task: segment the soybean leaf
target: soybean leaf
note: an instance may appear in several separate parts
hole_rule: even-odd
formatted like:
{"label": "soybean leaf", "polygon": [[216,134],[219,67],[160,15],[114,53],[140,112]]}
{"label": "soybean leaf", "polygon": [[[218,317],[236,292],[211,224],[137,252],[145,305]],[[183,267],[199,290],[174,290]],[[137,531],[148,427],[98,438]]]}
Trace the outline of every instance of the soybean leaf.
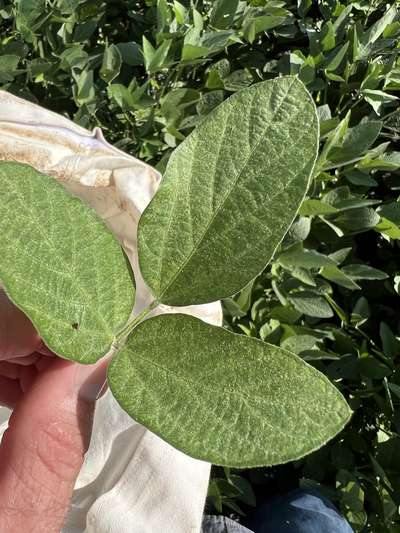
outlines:
{"label": "soybean leaf", "polygon": [[245,69],[240,69],[242,70],[237,70],[228,75],[223,81],[224,88],[229,91],[234,92],[241,90],[251,85],[253,81],[253,77],[249,71]]}
{"label": "soybean leaf", "polygon": [[385,235],[391,239],[396,240],[400,239],[400,226],[394,223],[390,220],[383,217],[381,217],[381,219],[379,223],[375,228],[376,230]]}
{"label": "soybean leaf", "polygon": [[333,312],[330,306],[324,297],[310,291],[301,291],[292,294],[291,293],[289,299],[293,306],[300,312],[309,316],[319,318],[330,318],[333,316]]}
{"label": "soybean leaf", "polygon": [[372,121],[363,123],[349,129],[347,132],[341,147],[335,148],[329,153],[329,160],[334,163],[337,163],[350,160],[364,153],[375,141],[378,137],[382,128],[382,122],[376,121]]}
{"label": "soybean leaf", "polygon": [[[364,510],[364,492],[356,477],[351,473],[345,470],[339,470],[339,471],[336,477],[336,485],[340,499],[341,505],[346,509],[351,509],[353,514],[358,513],[362,513],[366,514]],[[359,527],[356,531],[360,531],[363,527]]]}
{"label": "soybean leaf", "polygon": [[82,42],[88,40],[93,34],[96,30],[97,26],[97,22],[95,18],[82,23],[78,23],[75,27],[73,37],[73,42]]}
{"label": "soybean leaf", "polygon": [[209,113],[213,109],[220,104],[221,104],[224,98],[224,94],[222,90],[214,90],[200,95],[200,99],[196,106],[196,110],[199,115],[205,115]]}
{"label": "soybean leaf", "polygon": [[249,18],[244,25],[243,30],[243,34],[245,38],[251,42],[253,42],[257,34],[264,31],[268,31],[281,25],[285,22],[287,18],[286,13],[278,15],[264,15],[253,18]]}
{"label": "soybean leaf", "polygon": [[318,138],[318,122],[314,104],[302,83],[297,78],[287,77],[257,84],[232,96],[212,112],[176,150],[170,159],[161,187],[141,218],[139,225],[138,242],[139,258],[142,273],[157,300],[172,305],[198,304],[220,299],[236,293],[260,272],[269,261],[293,220],[306,192],[317,154]]}
{"label": "soybean leaf", "polygon": [[327,21],[327,22],[322,28],[320,39],[320,43],[321,45],[322,51],[326,52],[330,50],[335,47],[336,41],[335,37],[335,33],[333,25],[331,21]]}
{"label": "soybean leaf", "polygon": [[145,67],[147,72],[152,73],[165,67],[168,62],[168,53],[171,45],[171,41],[169,40],[164,41],[156,50],[147,38],[143,35],[143,52]]}
{"label": "soybean leaf", "polygon": [[294,335],[287,338],[280,343],[282,348],[294,353],[297,355],[306,350],[311,350],[319,347],[320,338],[314,336],[305,334],[303,335]]}
{"label": "soybean leaf", "polygon": [[242,310],[236,301],[232,298],[228,298],[224,300],[224,309],[228,311],[229,315],[232,317],[242,317],[246,316],[247,313]]}
{"label": "soybean leaf", "polygon": [[297,243],[306,239],[309,234],[311,230],[311,218],[305,217],[300,215],[295,222],[291,226],[285,238],[285,242],[292,242]]}
{"label": "soybean leaf", "polygon": [[326,70],[329,71],[335,71],[341,64],[345,56],[349,46],[349,42],[347,42],[337,50],[333,51],[333,53],[329,55],[329,58],[327,58],[326,63]]}
{"label": "soybean leaf", "polygon": [[[391,171],[392,170],[396,170],[400,168],[400,152],[388,152],[380,158],[374,159],[368,159],[368,153],[365,157],[365,160],[361,161],[358,166],[364,169],[378,169]],[[384,148],[386,143],[383,144]]]}
{"label": "soybean leaf", "polygon": [[157,32],[160,34],[165,31],[171,22],[171,11],[169,6],[166,0],[157,0]]}
{"label": "soybean leaf", "polygon": [[225,29],[231,26],[233,22],[236,12],[238,8],[239,0],[215,0],[212,10],[210,14],[210,23],[217,28]]}
{"label": "soybean leaf", "polygon": [[190,60],[194,59],[203,55],[207,55],[208,49],[201,46],[201,34],[203,30],[204,22],[201,14],[193,7],[193,25],[189,29],[186,34],[184,39],[182,51],[182,60]]}
{"label": "soybean leaf", "polygon": [[368,31],[364,33],[363,37],[362,42],[365,47],[375,42],[382,34],[388,25],[391,24],[396,17],[397,13],[396,5],[393,5],[377,22],[370,27]]}
{"label": "soybean leaf", "polygon": [[368,174],[361,171],[357,169],[352,169],[354,170],[345,171],[344,174],[347,180],[352,184],[358,186],[376,187],[378,184],[378,182]]}
{"label": "soybean leaf", "polygon": [[230,71],[230,63],[226,60],[222,59],[216,63],[211,66],[207,71],[207,75],[206,86],[209,89],[220,89],[224,88],[224,79],[229,75]]}
{"label": "soybean leaf", "polygon": [[[75,45],[74,47],[68,48],[61,53],[59,57],[61,61],[60,67],[68,71],[70,69],[75,68],[84,69],[88,62],[89,57],[87,52],[82,49],[81,45]],[[32,61],[29,66],[30,70],[32,70]]]}
{"label": "soybean leaf", "polygon": [[220,51],[226,46],[227,46],[235,32],[226,30],[227,31],[219,31],[207,32],[202,36],[201,41],[201,46],[207,48],[208,52],[207,55]]}
{"label": "soybean leaf", "polygon": [[185,44],[182,50],[182,61],[191,61],[199,58],[208,55],[209,49],[206,47],[189,44]]}
{"label": "soybean leaf", "polygon": [[337,213],[338,209],[335,207],[321,201],[317,199],[306,199],[301,206],[299,213],[304,216],[326,215],[327,214]]}
{"label": "soybean leaf", "polygon": [[45,6],[45,0],[21,0],[17,3],[16,22],[16,26],[27,42],[34,42],[34,33],[38,26],[37,22],[43,15],[46,11]]}
{"label": "soybean leaf", "polygon": [[361,92],[367,102],[372,106],[377,115],[380,115],[382,105],[398,100],[398,97],[380,90],[365,89]]}
{"label": "soybean leaf", "polygon": [[13,80],[17,73],[17,69],[20,58],[15,55],[10,55],[0,55],[0,83],[5,83]]}
{"label": "soybean leaf", "polygon": [[329,253],[329,257],[338,265],[341,265],[345,260],[348,256],[352,250],[351,246],[350,248],[343,248],[336,251],[330,254]]}
{"label": "soybean leaf", "polygon": [[317,113],[319,118],[320,124],[320,133],[321,137],[325,136],[331,131],[336,128],[339,123],[338,117],[332,117],[330,108],[328,104],[324,104],[324,105],[317,107]]}
{"label": "soybean leaf", "polygon": [[367,207],[378,204],[380,200],[375,200],[367,199],[356,197],[346,198],[342,200],[338,200],[335,204],[335,208],[342,212],[350,210],[365,207]]}
{"label": "soybean leaf", "polygon": [[330,205],[336,206],[338,202],[352,198],[353,196],[348,186],[340,186],[333,189],[328,192],[323,196],[322,201]]}
{"label": "soybean leaf", "polygon": [[119,75],[122,63],[122,56],[117,45],[112,44],[107,47],[104,53],[103,59],[102,66],[100,70],[100,76],[104,81],[109,83]]}
{"label": "soybean leaf", "polygon": [[354,209],[344,211],[336,218],[334,222],[340,226],[342,226],[349,231],[365,231],[371,228],[376,226],[380,220],[379,216],[374,209],[365,207],[364,208]]}
{"label": "soybean leaf", "polygon": [[400,386],[390,382],[388,383],[388,387],[400,400]]}
{"label": "soybean leaf", "polygon": [[144,322],[137,327],[122,350],[109,366],[108,379],[113,394],[122,407],[134,418],[177,448],[194,457],[221,465],[244,467],[277,464],[298,458],[321,446],[340,431],[349,419],[350,410],[341,394],[323,375],[290,352],[254,339],[235,334],[186,315],[163,315]]}
{"label": "soybean leaf", "polygon": [[315,276],[306,269],[301,267],[296,267],[294,268],[289,266],[283,265],[285,269],[289,271],[292,277],[297,279],[303,283],[314,287],[316,286]]}
{"label": "soybean leaf", "polygon": [[328,167],[325,166],[329,160],[329,155],[333,148],[338,145],[341,145],[345,137],[349,124],[351,114],[348,112],[344,119],[337,125],[335,129],[330,132],[325,143],[322,151],[319,157],[316,167],[316,174]]}
{"label": "soybean leaf", "polygon": [[110,99],[115,101],[123,110],[132,110],[139,107],[143,108],[147,105],[149,105],[148,101],[146,98],[145,92],[147,87],[147,83],[144,83],[140,88],[140,86],[133,89],[133,87],[128,88],[121,84],[110,84],[107,88],[107,93]]}
{"label": "soybean leaf", "polygon": [[141,46],[135,42],[123,42],[116,45],[121,55],[122,61],[128,65],[133,66],[142,65],[144,61],[143,55],[143,51]]}
{"label": "soybean leaf", "polygon": [[348,276],[353,279],[360,280],[364,279],[367,280],[383,280],[388,278],[388,276],[385,272],[363,264],[350,264],[343,267],[343,272]]}
{"label": "soybean leaf", "polygon": [[306,250],[295,247],[292,249],[282,253],[277,258],[280,263],[286,266],[309,268],[319,268],[332,266],[336,266],[336,264],[332,259],[325,255],[321,254],[314,250]]}
{"label": "soybean leaf", "polygon": [[355,304],[352,311],[351,316],[351,323],[355,325],[359,326],[366,322],[370,316],[370,308],[367,299],[364,297],[360,297]]}
{"label": "soybean leaf", "polygon": [[332,119],[332,116],[330,108],[328,104],[323,104],[325,105],[318,106],[317,109],[317,114],[320,121],[320,123],[322,123]]}
{"label": "soybean leaf", "polygon": [[245,287],[244,287],[239,296],[237,299],[237,303],[242,311],[246,312],[247,313],[250,308],[252,300],[252,292],[254,284],[254,280],[253,280]]}
{"label": "soybean leaf", "polygon": [[235,474],[231,474],[229,477],[229,481],[234,484],[236,488],[240,490],[239,499],[248,505],[256,507],[256,497],[252,486],[250,482],[245,478]]}
{"label": "soybean leaf", "polygon": [[359,290],[362,288],[358,284],[354,282],[352,278],[346,274],[336,266],[329,266],[324,268],[323,268],[320,274],[326,279],[346,288],[350,290]]}
{"label": "soybean leaf", "polygon": [[185,23],[185,20],[187,15],[187,11],[184,5],[183,5],[179,2],[176,0],[174,0],[173,4],[173,8],[177,23],[181,25]]}
{"label": "soybean leaf", "polygon": [[382,344],[383,351],[387,357],[393,358],[398,354],[399,344],[396,338],[391,329],[385,322],[381,322],[379,331]]}
{"label": "soybean leaf", "polygon": [[133,307],[135,290],[132,271],[119,243],[97,214],[79,199],[68,194],[58,182],[26,165],[2,161],[0,165],[0,188],[2,200],[0,204],[0,278],[10,298],[31,320],[50,349],[61,356],[84,363],[93,363],[108,352],[114,340],[115,335],[127,322]]}
{"label": "soybean leaf", "polygon": [[387,235],[393,239],[400,239],[400,202],[391,202],[391,203],[382,205],[378,209],[378,214],[380,215],[381,219],[377,226],[377,230]]}
{"label": "soybean leaf", "polygon": [[85,69],[81,72],[74,72],[73,75],[76,82],[76,86],[74,92],[74,96],[76,101],[78,105],[88,104],[92,102],[96,99],[96,94],[94,80],[94,74],[92,70]]}

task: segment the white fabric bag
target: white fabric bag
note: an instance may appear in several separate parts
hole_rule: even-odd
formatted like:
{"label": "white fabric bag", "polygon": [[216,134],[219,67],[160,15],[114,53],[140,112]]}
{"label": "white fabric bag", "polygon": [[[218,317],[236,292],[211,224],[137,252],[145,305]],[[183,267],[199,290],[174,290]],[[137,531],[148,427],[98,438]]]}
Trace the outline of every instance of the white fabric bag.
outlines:
{"label": "white fabric bag", "polygon": [[[63,533],[199,533],[210,470],[209,464],[189,457],[173,448],[129,417],[108,392],[97,402],[92,438],[83,467],[78,478]],[[122,244],[134,269],[137,287],[136,314],[150,302],[151,296],[139,273],[136,249],[136,228],[141,213],[154,195],[161,177],[153,168],[109,145],[104,139],[100,130],[96,128],[92,133],[76,125],[66,118],[0,90],[0,159],[26,163],[58,180],[71,192],[93,207],[109,226]],[[195,315],[212,324],[221,324],[222,316],[220,303],[214,303],[201,306],[180,308],[179,311]],[[0,407],[0,437],[6,427],[9,411]],[[175,312],[172,307],[159,306],[153,313]]]}

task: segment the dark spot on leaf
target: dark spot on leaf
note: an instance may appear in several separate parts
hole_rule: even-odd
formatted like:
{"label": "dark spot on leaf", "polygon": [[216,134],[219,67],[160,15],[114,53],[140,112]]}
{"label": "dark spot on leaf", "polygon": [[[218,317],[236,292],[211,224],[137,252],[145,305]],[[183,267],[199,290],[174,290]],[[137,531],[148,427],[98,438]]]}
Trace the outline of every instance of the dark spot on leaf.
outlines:
{"label": "dark spot on leaf", "polygon": [[72,327],[74,330],[78,330],[79,329],[79,325],[78,323],[74,323],[73,322]]}

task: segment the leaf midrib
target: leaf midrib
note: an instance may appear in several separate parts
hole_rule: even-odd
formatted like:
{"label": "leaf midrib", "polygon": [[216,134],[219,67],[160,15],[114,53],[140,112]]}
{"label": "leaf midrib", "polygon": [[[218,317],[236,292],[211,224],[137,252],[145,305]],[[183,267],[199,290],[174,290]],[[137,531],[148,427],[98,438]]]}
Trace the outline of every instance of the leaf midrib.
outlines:
{"label": "leaf midrib", "polygon": [[[127,347],[129,358],[132,363],[132,367],[134,368],[134,359],[140,359],[146,363],[145,367],[153,366],[163,373],[174,378],[179,382],[180,381],[184,383],[189,388],[193,390],[193,385],[196,385],[196,381],[191,381],[182,376],[180,373],[174,372],[151,359],[144,357],[139,351],[133,352],[132,348]],[[238,398],[241,403],[246,403],[251,405],[251,409],[260,409],[260,407],[264,407],[265,401],[263,396],[254,395],[250,396],[236,389],[232,389],[229,387],[224,387],[223,391],[227,393],[221,396],[233,397],[237,400]],[[215,393],[215,389],[203,382],[201,389],[203,391],[209,391],[211,397]],[[279,431],[283,436],[291,438],[291,435],[279,428]],[[276,431],[278,429],[267,422],[267,424]],[[303,412],[306,417],[308,412]],[[266,422],[264,416],[263,420]]]}
{"label": "leaf midrib", "polygon": [[[197,381],[195,380],[190,381],[190,380],[182,376],[182,374],[178,372],[174,372],[170,369],[151,359],[145,357],[138,351],[133,351],[132,347],[126,347],[133,367],[134,367],[134,359],[139,358],[150,366],[151,365],[168,374],[185,383],[191,388],[196,387]],[[250,396],[236,389],[224,385],[224,391],[227,391],[227,395],[234,396],[238,396],[244,400],[261,404],[265,401],[263,396],[255,393]],[[201,386],[201,390],[209,390],[211,393],[216,391],[209,385],[204,382]],[[297,362],[293,356],[293,361],[300,367],[304,366],[300,362]]]}

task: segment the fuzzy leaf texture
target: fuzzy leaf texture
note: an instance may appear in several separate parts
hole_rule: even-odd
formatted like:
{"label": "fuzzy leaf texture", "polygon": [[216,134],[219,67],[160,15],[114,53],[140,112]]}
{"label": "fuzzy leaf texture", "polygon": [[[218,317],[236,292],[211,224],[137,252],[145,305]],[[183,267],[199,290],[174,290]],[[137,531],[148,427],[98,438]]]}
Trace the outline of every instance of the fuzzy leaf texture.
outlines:
{"label": "fuzzy leaf texture", "polygon": [[48,347],[60,356],[84,363],[93,363],[110,350],[116,334],[128,320],[134,304],[135,286],[132,271],[120,245],[112,233],[91,207],[87,206],[79,199],[71,195],[55,180],[38,172],[28,165],[3,161],[0,165],[0,247],[1,251],[0,268],[0,277],[10,298],[31,320]]}
{"label": "fuzzy leaf texture", "polygon": [[119,403],[131,416],[177,448],[194,457],[220,465],[247,467],[278,464],[299,458],[320,447],[339,432],[348,421],[351,412],[342,395],[325,376],[292,353],[253,338],[238,335],[208,324],[187,315],[164,315],[145,321],[137,327],[122,350],[109,366],[108,379],[111,390]]}
{"label": "fuzzy leaf texture", "polygon": [[214,110],[174,152],[168,164],[160,189],[142,216],[139,225],[138,246],[141,271],[157,300],[167,304],[180,306],[214,301],[238,292],[266,266],[291,224],[305,195],[318,151],[318,119],[313,101],[302,83],[295,77],[283,77],[254,85],[235,94]]}

